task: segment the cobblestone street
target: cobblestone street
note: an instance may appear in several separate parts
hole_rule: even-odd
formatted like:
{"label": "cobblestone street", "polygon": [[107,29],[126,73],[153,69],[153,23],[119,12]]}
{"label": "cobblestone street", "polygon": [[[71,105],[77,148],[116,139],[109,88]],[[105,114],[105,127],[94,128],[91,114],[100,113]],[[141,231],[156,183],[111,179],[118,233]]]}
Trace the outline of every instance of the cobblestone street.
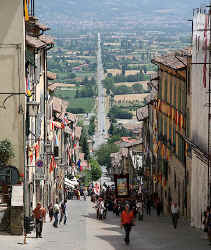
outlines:
{"label": "cobblestone street", "polygon": [[27,239],[27,245],[23,245],[23,237],[17,236],[0,235],[1,249],[6,250],[24,249],[43,250],[64,250],[68,249],[75,250],[123,250],[125,249],[138,250],[204,250],[211,249],[207,241],[203,232],[191,228],[183,223],[179,223],[178,229],[175,230],[172,226],[170,219],[162,216],[159,218],[154,215],[144,217],[144,222],[137,222],[131,233],[131,242],[130,246],[125,246],[123,239],[124,239],[123,230],[120,229],[119,224],[120,218],[113,215],[113,213],[108,212],[108,217],[104,222],[96,220],[95,209],[92,208],[92,204],[88,201],[69,201],[68,205],[70,209],[68,209],[68,225],[60,225],[59,228],[55,228],[48,222],[44,224],[43,239],[36,239],[34,231]]}

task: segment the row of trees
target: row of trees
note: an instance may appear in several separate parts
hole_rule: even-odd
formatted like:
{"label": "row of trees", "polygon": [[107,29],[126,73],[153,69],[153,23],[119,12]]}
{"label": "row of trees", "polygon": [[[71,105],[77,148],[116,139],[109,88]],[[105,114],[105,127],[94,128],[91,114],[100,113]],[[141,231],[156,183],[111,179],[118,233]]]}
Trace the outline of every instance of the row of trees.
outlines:
{"label": "row of trees", "polygon": [[87,97],[91,97],[96,96],[97,92],[96,94],[96,81],[94,77],[90,78],[92,79],[90,81],[87,76],[85,76],[81,83],[83,85],[85,85],[79,89],[76,90],[76,93],[75,98]]}
{"label": "row of trees", "polygon": [[108,116],[112,119],[132,119],[133,115],[130,112],[126,111],[121,108],[117,106],[113,106],[110,110],[108,114]]}
{"label": "row of trees", "polygon": [[96,117],[94,116],[93,115],[90,119],[88,130],[88,132],[89,136],[93,136],[95,132],[96,125],[95,124]]}
{"label": "row of trees", "polygon": [[141,71],[139,73],[132,75],[125,75],[125,73],[123,70],[122,74],[118,74],[114,76],[110,73],[108,73],[108,77],[114,79],[112,80],[116,83],[123,82],[136,82],[140,81],[149,80],[149,77],[146,75]]}
{"label": "row of trees", "polygon": [[115,95],[132,94],[136,94],[149,93],[150,90],[148,89],[144,89],[143,85],[138,84],[134,84],[134,85],[130,87],[125,85],[117,87],[115,86],[112,87],[112,93]]}
{"label": "row of trees", "polygon": [[105,88],[108,95],[112,92],[114,95],[125,94],[145,93],[147,93],[151,90],[148,89],[146,91],[143,87],[143,85],[137,83],[130,87],[128,86],[115,86],[115,81],[113,77],[106,77],[103,82]]}
{"label": "row of trees", "polygon": [[93,158],[91,158],[89,150],[88,139],[88,134],[87,129],[83,126],[82,132],[80,140],[80,144],[82,151],[85,155],[84,154],[84,159],[88,161],[90,166],[90,169],[85,169],[82,174],[82,181],[85,185],[89,185],[90,182],[99,180],[100,179],[102,175],[102,171],[100,166],[97,160]]}

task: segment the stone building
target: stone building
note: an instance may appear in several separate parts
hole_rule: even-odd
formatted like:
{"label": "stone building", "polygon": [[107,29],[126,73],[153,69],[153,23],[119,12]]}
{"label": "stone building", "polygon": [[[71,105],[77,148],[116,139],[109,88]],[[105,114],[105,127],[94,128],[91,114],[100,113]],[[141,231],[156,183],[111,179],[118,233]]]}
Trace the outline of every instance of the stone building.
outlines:
{"label": "stone building", "polygon": [[203,211],[205,211],[207,206],[211,204],[210,191],[210,156],[210,141],[211,137],[210,130],[210,107],[211,109],[210,100],[210,76],[211,68],[210,64],[211,60],[210,53],[210,8],[208,7],[194,9],[193,18],[192,52],[192,82],[191,86],[192,98],[192,111],[191,115],[192,119],[191,126],[191,139],[189,142],[192,148],[192,182],[193,184],[191,188],[191,225],[199,228],[202,227],[202,222],[201,218]]}
{"label": "stone building", "polygon": [[[8,165],[12,165],[17,172],[19,177],[24,175],[24,122],[25,118],[24,114],[26,101],[25,98],[25,78],[24,65],[25,55],[24,51],[25,45],[24,37],[25,29],[24,30],[23,1],[18,1],[18,0],[13,1],[1,0],[0,31],[0,73],[1,77],[0,92],[0,140],[8,139],[14,147],[15,153],[15,158],[10,161]],[[4,224],[1,229],[5,229],[10,231],[15,234],[22,232],[23,204],[20,200],[19,207],[15,207],[10,210],[11,185],[6,185],[11,183],[3,183],[1,178],[0,193],[0,228],[2,223]],[[13,177],[13,171],[11,176],[9,177]]]}
{"label": "stone building", "polygon": [[191,176],[191,161],[188,155],[188,145],[185,138],[190,137],[190,114],[191,108],[190,73],[191,50],[185,50],[164,56],[158,57],[151,61],[158,66],[158,76],[153,79],[150,84],[153,91],[153,95],[150,100],[149,98],[147,112],[143,113],[143,108],[137,111],[137,118],[144,120],[144,128],[145,162],[145,175],[148,181],[148,189],[151,193],[155,193],[161,198],[165,215],[169,213],[170,205],[172,201],[177,202],[180,208],[181,214],[190,217],[190,198]]}

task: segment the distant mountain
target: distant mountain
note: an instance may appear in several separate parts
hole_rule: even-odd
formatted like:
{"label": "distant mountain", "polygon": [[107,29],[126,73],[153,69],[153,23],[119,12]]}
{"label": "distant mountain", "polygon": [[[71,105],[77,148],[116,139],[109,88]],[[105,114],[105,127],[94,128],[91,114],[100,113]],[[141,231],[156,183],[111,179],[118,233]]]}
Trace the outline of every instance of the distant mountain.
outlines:
{"label": "distant mountain", "polygon": [[200,0],[55,0],[51,1],[47,0],[38,0],[36,1],[38,12],[39,14],[48,18],[46,19],[53,19],[57,17],[61,18],[63,15],[63,18],[79,17],[83,18],[90,17],[94,17],[98,19],[110,18],[114,16],[130,15],[138,12],[147,13],[152,13],[156,11],[165,10],[169,10],[179,15],[186,15],[191,16],[193,7],[194,9],[200,6]]}
{"label": "distant mountain", "polygon": [[110,21],[114,19],[130,17],[134,19],[144,15],[148,17],[153,20],[153,16],[159,16],[168,20],[172,22],[179,18],[184,20],[192,17],[192,12],[193,8],[200,7],[200,0],[36,0],[36,15],[40,17],[43,21],[54,26],[58,26],[62,27],[73,20],[88,21],[106,21],[104,20]]}

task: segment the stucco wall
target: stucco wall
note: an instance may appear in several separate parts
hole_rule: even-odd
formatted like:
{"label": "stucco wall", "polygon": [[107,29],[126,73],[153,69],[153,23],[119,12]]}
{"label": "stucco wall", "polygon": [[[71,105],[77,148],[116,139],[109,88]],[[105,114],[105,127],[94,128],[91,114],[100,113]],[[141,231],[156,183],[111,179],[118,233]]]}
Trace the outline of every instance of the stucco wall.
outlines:
{"label": "stucco wall", "polygon": [[[210,17],[207,15],[199,12],[194,14],[193,21],[193,43],[192,62],[197,64],[192,64],[192,96],[191,131],[192,141],[200,147],[203,151],[207,152],[208,136],[208,97],[209,69],[208,65],[205,64],[209,62],[209,56],[207,48],[210,41],[209,20]],[[205,209],[207,202],[207,168],[198,158],[194,156],[194,152],[193,151],[192,164],[192,173],[191,196],[191,222],[192,226],[201,227],[201,212]]]}
{"label": "stucco wall", "polygon": [[[23,1],[19,0],[7,1],[9,0],[1,0],[0,30],[0,74],[1,78],[0,89],[1,93],[7,92],[12,93],[25,92],[24,67],[24,28],[23,5]],[[25,109],[25,96],[23,95],[10,97],[5,105],[6,109],[0,108],[0,140],[7,138],[11,141],[15,148],[16,157],[11,163],[19,169],[21,174],[23,173],[24,163],[23,134],[23,115],[18,112],[20,104]],[[7,96],[0,94],[0,107]]]}

